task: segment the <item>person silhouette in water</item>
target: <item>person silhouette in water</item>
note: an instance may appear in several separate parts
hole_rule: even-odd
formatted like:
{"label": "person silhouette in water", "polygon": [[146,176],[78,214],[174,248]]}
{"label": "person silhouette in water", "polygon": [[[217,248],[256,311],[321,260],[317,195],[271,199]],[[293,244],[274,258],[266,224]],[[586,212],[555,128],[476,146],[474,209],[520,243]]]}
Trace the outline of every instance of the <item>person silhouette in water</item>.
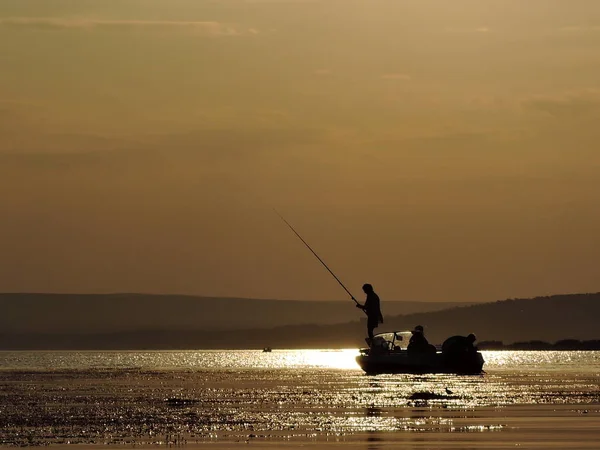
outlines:
{"label": "person silhouette in water", "polygon": [[378,327],[379,323],[383,323],[383,318],[380,307],[380,300],[377,294],[375,293],[371,284],[364,284],[362,288],[364,293],[366,294],[366,299],[364,305],[356,303],[356,307],[362,309],[367,315],[367,319],[368,343],[370,344],[373,338],[373,330]]}

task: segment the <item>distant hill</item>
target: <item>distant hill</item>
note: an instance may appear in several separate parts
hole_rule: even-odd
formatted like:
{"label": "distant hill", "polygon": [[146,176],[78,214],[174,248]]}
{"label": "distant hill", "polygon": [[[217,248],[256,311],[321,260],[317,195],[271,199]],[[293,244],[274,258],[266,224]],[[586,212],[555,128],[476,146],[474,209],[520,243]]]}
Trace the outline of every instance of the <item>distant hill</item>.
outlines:
{"label": "distant hill", "polygon": [[[450,335],[474,332],[481,341],[500,341],[507,343],[518,341],[542,340],[552,342],[564,339],[592,340],[600,338],[600,328],[597,321],[600,316],[600,293],[551,296],[528,299],[514,299],[431,312],[389,317],[377,331],[409,329],[418,324],[424,325],[429,342],[438,343]],[[355,347],[364,345],[365,327],[364,320],[331,325],[293,325],[264,329],[242,329],[235,331],[216,331],[156,328],[147,330],[112,333],[62,334],[30,333],[5,333],[0,334],[0,348],[22,349],[29,348],[45,349],[58,348],[87,349],[191,349],[214,348],[261,348],[265,346],[276,348],[332,348]]]}
{"label": "distant hill", "polygon": [[[285,325],[344,323],[359,318],[362,313],[354,307],[352,300],[338,301],[302,301],[229,298],[215,298],[173,295],[121,294],[103,295],[32,294],[0,294],[0,332],[21,333],[59,333],[76,334],[131,332],[154,330],[197,330],[208,331],[259,328],[269,328]],[[470,303],[434,303],[410,301],[383,301],[383,311],[388,316],[434,311]]]}
{"label": "distant hill", "polygon": [[600,314],[600,293],[559,295],[529,299],[511,299],[428,313],[420,313],[390,318],[385,328],[410,328],[418,323],[424,325],[428,336],[435,342],[440,342],[446,337],[452,334],[467,334],[473,331],[480,340],[496,340],[506,342],[537,340],[554,341],[565,339],[593,340],[600,338],[599,318]]}

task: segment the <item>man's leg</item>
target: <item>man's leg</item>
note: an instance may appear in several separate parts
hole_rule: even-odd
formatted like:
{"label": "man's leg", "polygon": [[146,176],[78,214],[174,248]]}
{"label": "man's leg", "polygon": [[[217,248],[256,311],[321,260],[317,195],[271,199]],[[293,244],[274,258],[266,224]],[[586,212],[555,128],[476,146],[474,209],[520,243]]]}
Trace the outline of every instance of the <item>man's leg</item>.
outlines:
{"label": "man's leg", "polygon": [[368,338],[372,340],[374,336],[374,328],[376,328],[370,325],[368,327]]}

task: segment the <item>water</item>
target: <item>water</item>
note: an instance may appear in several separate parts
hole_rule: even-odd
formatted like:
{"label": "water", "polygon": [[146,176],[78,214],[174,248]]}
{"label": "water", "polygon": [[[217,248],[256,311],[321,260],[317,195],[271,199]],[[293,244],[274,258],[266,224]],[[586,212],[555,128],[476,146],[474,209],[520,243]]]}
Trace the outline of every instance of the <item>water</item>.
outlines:
{"label": "water", "polygon": [[[410,436],[436,435],[463,436],[469,433],[490,436],[535,436],[543,428],[546,433],[554,433],[577,424],[577,434],[570,437],[570,447],[587,448],[587,443],[597,443],[600,420],[600,352],[484,352],[486,374],[479,376],[429,375],[364,375],[355,362],[356,350],[274,350],[271,354],[256,351],[0,352],[0,445],[86,444],[137,444],[141,445],[240,442],[368,442],[395,443]],[[462,437],[456,448],[468,448]],[[443,445],[451,445],[453,439],[443,439]]]}

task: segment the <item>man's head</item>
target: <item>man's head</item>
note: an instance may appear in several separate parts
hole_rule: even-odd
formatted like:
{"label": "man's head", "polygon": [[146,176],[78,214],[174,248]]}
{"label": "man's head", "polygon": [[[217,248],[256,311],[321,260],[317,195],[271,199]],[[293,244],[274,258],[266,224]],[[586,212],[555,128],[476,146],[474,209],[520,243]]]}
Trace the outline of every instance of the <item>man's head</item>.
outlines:
{"label": "man's head", "polygon": [[371,284],[364,284],[362,287],[363,291],[368,294],[373,292],[373,288]]}
{"label": "man's head", "polygon": [[468,335],[467,338],[469,342],[474,343],[477,339],[475,334],[472,333]]}
{"label": "man's head", "polygon": [[419,325],[417,325],[411,332],[414,334],[423,333],[424,331],[424,330],[423,326]]}

